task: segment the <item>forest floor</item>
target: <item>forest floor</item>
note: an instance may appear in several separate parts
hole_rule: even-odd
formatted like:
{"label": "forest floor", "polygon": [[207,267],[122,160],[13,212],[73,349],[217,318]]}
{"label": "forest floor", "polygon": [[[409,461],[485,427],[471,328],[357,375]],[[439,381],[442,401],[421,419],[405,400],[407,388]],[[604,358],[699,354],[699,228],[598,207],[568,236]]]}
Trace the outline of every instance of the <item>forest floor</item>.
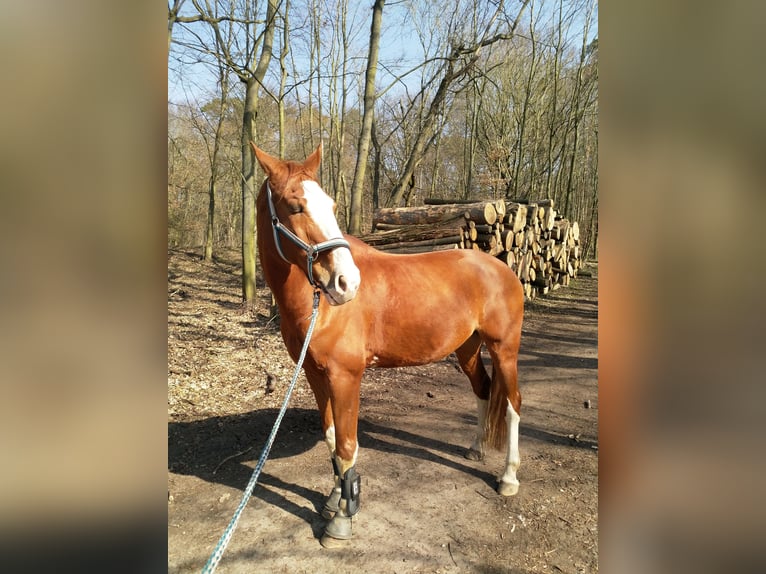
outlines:
{"label": "forest floor", "polygon": [[[429,366],[367,371],[362,384],[357,471],[362,475],[362,509],[353,522],[353,539],[342,549],[325,550],[319,543],[325,523],[319,512],[332,485],[332,470],[313,396],[302,374],[269,459],[217,571],[223,573],[458,573],[589,573],[598,572],[598,421],[597,266],[587,265],[592,277],[579,276],[567,286],[526,304],[519,367],[520,388],[523,399],[520,430],[520,491],[515,497],[501,497],[493,489],[504,461],[501,453],[492,451],[479,463],[463,456],[475,433],[476,409],[471,387],[452,356]],[[261,284],[258,311],[244,314],[240,302],[239,261],[234,251],[207,265],[194,253],[168,251],[168,572],[200,572],[236,509],[280,407],[294,367],[284,347],[277,325],[268,320],[268,290]],[[267,373],[276,376],[276,389],[270,393],[266,389]]]}

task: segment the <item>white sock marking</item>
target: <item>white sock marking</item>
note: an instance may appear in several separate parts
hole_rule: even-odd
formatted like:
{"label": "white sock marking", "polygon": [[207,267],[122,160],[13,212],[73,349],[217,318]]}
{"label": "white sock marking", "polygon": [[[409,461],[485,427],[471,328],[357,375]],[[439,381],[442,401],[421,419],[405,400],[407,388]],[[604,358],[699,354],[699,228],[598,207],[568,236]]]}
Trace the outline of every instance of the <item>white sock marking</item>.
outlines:
{"label": "white sock marking", "polygon": [[335,429],[334,425],[330,425],[325,432],[325,441],[328,447],[331,456],[335,456],[336,444],[335,433]]}
{"label": "white sock marking", "polygon": [[508,440],[506,464],[506,468],[504,474],[500,477],[500,481],[505,483],[518,484],[516,476],[516,472],[520,464],[519,443],[519,427],[520,417],[518,413],[514,410],[509,400],[508,404],[506,416],[508,427]]}

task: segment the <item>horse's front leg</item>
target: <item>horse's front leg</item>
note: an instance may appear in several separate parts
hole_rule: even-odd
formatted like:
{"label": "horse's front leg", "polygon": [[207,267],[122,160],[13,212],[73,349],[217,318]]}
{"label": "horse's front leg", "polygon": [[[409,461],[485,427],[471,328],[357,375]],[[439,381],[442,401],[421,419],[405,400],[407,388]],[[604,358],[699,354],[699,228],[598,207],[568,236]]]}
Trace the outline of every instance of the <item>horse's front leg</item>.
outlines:
{"label": "horse's front leg", "polygon": [[326,376],[320,371],[307,365],[304,370],[309,384],[313,391],[321,418],[325,442],[328,447],[334,475],[334,485],[325,502],[322,511],[322,516],[327,519],[331,519],[338,510],[341,496],[341,484],[338,464],[335,456],[336,448],[335,429],[329,394],[329,382]]}
{"label": "horse's front leg", "polygon": [[[334,426],[335,451],[334,466],[340,489],[340,494],[337,509],[327,525],[321,542],[324,547],[334,547],[340,545],[339,541],[351,539],[352,533],[352,518],[360,509],[360,488],[361,480],[355,468],[358,451],[357,435],[361,373],[344,372],[334,373],[329,377],[330,400]],[[335,490],[328,501],[332,501]]]}
{"label": "horse's front leg", "polygon": [[335,434],[335,429],[333,423],[325,428],[325,441],[330,452],[330,456],[333,469],[334,479],[334,485],[324,504],[322,512],[322,516],[329,520],[333,518],[338,511],[341,498],[341,475],[335,453],[336,449]]}

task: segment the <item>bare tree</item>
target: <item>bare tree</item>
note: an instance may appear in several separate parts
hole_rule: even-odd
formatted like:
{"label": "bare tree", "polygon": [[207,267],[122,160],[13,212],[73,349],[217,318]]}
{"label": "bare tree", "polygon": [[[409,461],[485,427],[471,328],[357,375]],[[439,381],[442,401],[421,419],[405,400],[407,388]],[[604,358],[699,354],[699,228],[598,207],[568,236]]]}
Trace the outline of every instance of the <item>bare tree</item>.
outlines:
{"label": "bare tree", "polygon": [[[504,11],[504,2],[499,2],[494,12],[487,21],[481,34],[476,34],[477,40],[469,44],[462,43],[456,38],[451,38],[449,52],[444,58],[439,74],[438,86],[428,108],[420,130],[413,143],[405,167],[390,193],[389,205],[396,205],[400,204],[415,170],[422,160],[427,149],[434,140],[436,120],[443,112],[447,98],[452,90],[459,91],[465,84],[457,89],[455,85],[470,77],[482,49],[498,42],[511,39],[514,34],[528,0],[523,0],[514,20],[505,31],[494,33],[496,21]],[[454,19],[462,18],[461,14],[454,13]]]}
{"label": "bare tree", "polygon": [[375,78],[377,69],[383,9],[386,0],[375,0],[372,19],[367,67],[364,88],[364,108],[361,128],[357,148],[357,160],[351,189],[350,206],[350,218],[348,224],[348,231],[352,234],[360,234],[362,218],[362,193],[371,137],[375,99]]}
{"label": "bare tree", "polygon": [[572,197],[575,168],[575,162],[578,155],[577,151],[581,120],[584,114],[583,100],[587,103],[588,96],[587,92],[589,88],[584,85],[584,73],[587,55],[588,41],[591,19],[595,5],[595,1],[589,0],[590,8],[587,10],[583,30],[583,36],[576,74],[570,110],[570,122],[573,139],[569,162],[569,168],[564,198],[564,213],[570,213],[570,201]]}
{"label": "bare tree", "polygon": [[285,0],[282,17],[283,25],[283,32],[281,49],[279,55],[280,77],[280,82],[278,96],[279,132],[279,158],[285,159],[286,136],[285,115],[285,90],[287,78],[287,67],[286,60],[289,53],[289,37],[290,33],[289,20],[290,0]]}
{"label": "bare tree", "polygon": [[[597,55],[593,38],[597,0],[459,0],[446,6],[420,0],[374,1],[363,7],[342,0],[169,0],[169,35],[180,75],[193,66],[218,62],[240,79],[241,85],[229,85],[231,105],[242,116],[239,137],[232,137],[230,122],[219,137],[226,152],[209,174],[202,142],[179,137],[174,141],[173,212],[174,240],[199,246],[207,223],[207,237],[231,228],[232,217],[241,217],[244,300],[254,295],[254,227],[247,227],[255,208],[254,163],[247,142],[251,139],[270,140],[284,158],[310,150],[319,136],[325,145],[324,184],[339,206],[339,220],[351,233],[362,233],[363,216],[370,206],[410,204],[422,194],[478,199],[493,194],[532,199],[550,196],[567,217],[579,219],[584,251],[594,246],[597,238]],[[240,170],[233,196],[230,172],[217,172],[233,164]],[[211,109],[224,104],[212,96],[198,108]],[[280,63],[277,72],[267,72],[273,50]],[[233,30],[230,46],[215,41],[229,30]],[[398,38],[414,38],[418,45],[407,42],[397,54]],[[215,187],[209,202],[211,181],[225,182],[225,192]],[[182,79],[201,81],[198,72]],[[360,28],[360,18],[369,23],[367,31]]]}
{"label": "bare tree", "polygon": [[[257,140],[256,119],[259,101],[259,92],[271,60],[277,13],[277,0],[267,0],[265,19],[258,20],[258,1],[249,0],[238,6],[233,0],[227,1],[228,7],[238,9],[236,16],[218,17],[209,0],[191,0],[198,13],[187,20],[201,23],[212,31],[215,41],[212,45],[192,29],[190,33],[196,41],[187,47],[209,57],[215,58],[239,78],[245,86],[242,127],[240,145],[242,162],[241,166],[242,214],[242,294],[245,307],[253,307],[256,295],[255,200],[256,191],[255,180],[255,164],[249,142]],[[230,47],[224,40],[223,26],[236,28],[232,33],[234,40]]]}
{"label": "bare tree", "polygon": [[170,50],[172,38],[172,34],[174,25],[178,19],[180,10],[185,0],[173,0],[173,4],[168,3],[168,57],[170,54]]}

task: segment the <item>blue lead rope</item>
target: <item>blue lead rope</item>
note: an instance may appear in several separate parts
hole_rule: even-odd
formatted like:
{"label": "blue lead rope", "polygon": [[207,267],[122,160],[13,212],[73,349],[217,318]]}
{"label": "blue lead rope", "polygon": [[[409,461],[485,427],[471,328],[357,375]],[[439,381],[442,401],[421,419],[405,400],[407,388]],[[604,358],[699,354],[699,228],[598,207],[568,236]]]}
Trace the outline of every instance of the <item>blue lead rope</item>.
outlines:
{"label": "blue lead rope", "polygon": [[295,372],[287,391],[283,404],[275,422],[267,442],[264,447],[255,469],[245,490],[243,497],[230,522],[217,544],[212,554],[202,570],[203,574],[209,574],[215,571],[234,532],[242,512],[247,504],[272,447],[281,422],[284,416],[302,366],[317,318],[320,298],[320,292],[317,288],[314,293],[313,308],[310,323],[302,349],[297,363]]}

